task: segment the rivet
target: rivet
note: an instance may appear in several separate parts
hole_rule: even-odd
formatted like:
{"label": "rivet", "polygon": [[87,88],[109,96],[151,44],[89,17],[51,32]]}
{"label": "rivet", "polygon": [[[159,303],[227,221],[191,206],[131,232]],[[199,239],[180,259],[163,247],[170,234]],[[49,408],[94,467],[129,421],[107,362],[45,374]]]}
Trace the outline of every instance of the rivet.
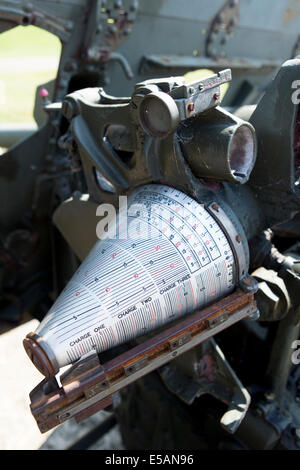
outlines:
{"label": "rivet", "polygon": [[212,209],[218,212],[219,208],[219,205],[217,203],[213,203],[211,207],[212,207]]}

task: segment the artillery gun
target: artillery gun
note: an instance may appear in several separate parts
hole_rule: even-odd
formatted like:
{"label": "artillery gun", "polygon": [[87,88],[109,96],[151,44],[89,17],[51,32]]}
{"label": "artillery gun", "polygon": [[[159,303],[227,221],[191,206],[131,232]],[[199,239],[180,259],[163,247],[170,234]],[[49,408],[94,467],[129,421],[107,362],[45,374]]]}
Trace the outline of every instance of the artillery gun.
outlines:
{"label": "artillery gun", "polygon": [[[25,6],[20,2],[0,2],[2,30],[21,24],[34,24],[56,33],[64,44],[57,77],[43,108],[46,117],[37,132],[10,148],[0,159],[2,181],[0,189],[5,205],[1,206],[2,236],[2,314],[28,310],[41,321],[39,328],[25,337],[24,346],[29,357],[45,378],[31,393],[31,410],[42,433],[73,417],[79,421],[102,409],[110,409],[120,424],[126,448],[185,448],[296,449],[299,445],[299,322],[299,108],[298,92],[300,69],[296,12],[292,13],[287,1],[278,2],[268,14],[269,24],[259,32],[259,25],[248,30],[255,7],[264,10],[268,2],[210,1],[200,12],[198,1],[186,8],[181,2],[98,2],[35,2]],[[210,68],[212,74],[189,81],[183,76],[188,70]],[[254,44],[264,35],[271,38],[254,55]],[[222,100],[220,86],[231,83]],[[62,367],[70,367],[58,377]]]}

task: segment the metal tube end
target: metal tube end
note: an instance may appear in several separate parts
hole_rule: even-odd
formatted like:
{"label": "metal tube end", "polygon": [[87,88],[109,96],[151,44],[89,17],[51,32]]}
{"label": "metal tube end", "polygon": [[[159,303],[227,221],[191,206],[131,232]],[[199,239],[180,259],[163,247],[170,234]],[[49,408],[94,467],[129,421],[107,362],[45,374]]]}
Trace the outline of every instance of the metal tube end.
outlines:
{"label": "metal tube end", "polygon": [[23,345],[28,356],[37,369],[48,379],[54,376],[58,372],[49,358],[47,354],[40,344],[38,335],[34,333],[28,333],[23,341]]}

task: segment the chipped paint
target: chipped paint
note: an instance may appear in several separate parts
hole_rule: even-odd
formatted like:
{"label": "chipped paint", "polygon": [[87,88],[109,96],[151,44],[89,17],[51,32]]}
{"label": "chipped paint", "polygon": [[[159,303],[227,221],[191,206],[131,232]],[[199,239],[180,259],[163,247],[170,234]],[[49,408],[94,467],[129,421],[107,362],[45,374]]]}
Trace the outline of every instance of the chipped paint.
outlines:
{"label": "chipped paint", "polygon": [[296,20],[294,19],[298,18],[300,11],[300,0],[291,0],[287,6],[284,12],[282,17],[283,23],[283,25],[285,25],[290,22]]}

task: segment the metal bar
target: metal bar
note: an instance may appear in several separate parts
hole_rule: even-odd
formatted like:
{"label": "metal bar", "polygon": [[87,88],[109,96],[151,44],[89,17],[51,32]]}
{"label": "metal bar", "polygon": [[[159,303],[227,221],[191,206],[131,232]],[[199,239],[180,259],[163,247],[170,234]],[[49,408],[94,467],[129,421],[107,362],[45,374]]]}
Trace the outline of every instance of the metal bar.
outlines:
{"label": "metal bar", "polygon": [[36,124],[23,124],[0,124],[0,146],[6,148],[7,148],[28,137],[38,130]]}
{"label": "metal bar", "polygon": [[143,67],[149,66],[147,67],[155,66],[169,69],[170,68],[193,69],[204,68],[215,69],[219,70],[224,67],[228,67],[232,69],[251,70],[258,70],[263,68],[274,69],[278,68],[282,63],[276,60],[245,58],[221,58],[215,59],[207,57],[201,56],[164,55],[146,55],[143,59]]}
{"label": "metal bar", "polygon": [[61,381],[62,387],[49,394],[44,393],[45,380],[31,392],[31,410],[41,431],[45,432],[74,416],[82,420],[99,410],[109,405],[113,394],[143,376],[159,367],[244,318],[250,315],[257,309],[253,294],[245,293],[237,291],[213,305],[188,316],[182,321],[178,322],[167,329],[126,352],[102,365],[95,366],[95,357],[87,358],[72,367],[69,376],[65,374]]}

